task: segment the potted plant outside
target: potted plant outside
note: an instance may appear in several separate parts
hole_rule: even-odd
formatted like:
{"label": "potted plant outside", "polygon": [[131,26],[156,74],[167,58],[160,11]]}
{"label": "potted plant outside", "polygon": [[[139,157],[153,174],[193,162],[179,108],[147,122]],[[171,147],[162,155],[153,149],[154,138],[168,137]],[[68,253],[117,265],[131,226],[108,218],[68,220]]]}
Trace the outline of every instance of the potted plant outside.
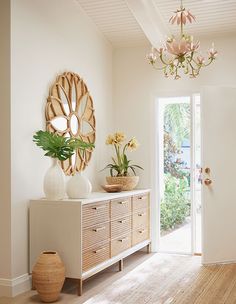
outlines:
{"label": "potted plant outside", "polygon": [[142,167],[136,164],[132,164],[132,161],[128,159],[127,154],[128,151],[133,151],[138,148],[139,144],[135,137],[134,137],[129,140],[125,142],[125,137],[124,133],[120,132],[116,132],[116,133],[112,135],[108,135],[106,140],[106,144],[114,147],[115,153],[115,157],[112,157],[112,163],[110,163],[103,169],[109,169],[110,175],[106,177],[107,182],[109,185],[114,184],[122,184],[122,190],[133,190],[137,185],[140,177],[136,175],[136,169],[143,169]]}
{"label": "potted plant outside", "polygon": [[58,162],[58,161],[63,161],[71,157],[77,149],[85,150],[85,149],[94,147],[94,144],[86,143],[80,139],[64,137],[57,134],[51,133],[47,131],[38,130],[33,137],[33,142],[43,150],[47,153],[43,155],[51,157],[53,161],[52,166],[48,170],[44,178],[44,190],[46,198],[55,200],[59,199],[63,199],[65,196],[65,190],[64,173]]}

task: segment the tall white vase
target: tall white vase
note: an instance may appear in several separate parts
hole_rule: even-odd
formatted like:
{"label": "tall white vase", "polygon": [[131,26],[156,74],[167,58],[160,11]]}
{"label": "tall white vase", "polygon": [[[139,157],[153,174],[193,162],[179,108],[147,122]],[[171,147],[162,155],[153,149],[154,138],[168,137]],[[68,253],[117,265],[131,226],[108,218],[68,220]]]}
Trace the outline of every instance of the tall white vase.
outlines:
{"label": "tall white vase", "polygon": [[68,197],[73,199],[82,198],[88,198],[92,190],[92,186],[88,178],[84,176],[81,172],[78,172],[68,181],[67,186],[67,193]]}
{"label": "tall white vase", "polygon": [[44,192],[47,199],[55,200],[59,200],[64,198],[65,196],[65,186],[64,173],[62,169],[58,163],[58,159],[53,158],[52,161],[53,161],[52,165],[47,171],[44,178]]}

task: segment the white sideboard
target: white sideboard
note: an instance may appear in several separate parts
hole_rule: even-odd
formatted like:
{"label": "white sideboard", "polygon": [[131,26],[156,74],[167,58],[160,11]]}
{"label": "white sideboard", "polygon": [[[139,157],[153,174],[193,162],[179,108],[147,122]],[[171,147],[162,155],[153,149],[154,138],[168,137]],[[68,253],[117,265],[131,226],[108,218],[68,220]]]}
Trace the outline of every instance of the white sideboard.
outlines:
{"label": "white sideboard", "polygon": [[53,201],[44,199],[30,201],[30,273],[37,258],[42,251],[54,250],[58,252],[64,262],[66,270],[66,277],[78,279],[78,294],[82,295],[82,282],[89,277],[119,261],[119,269],[122,270],[123,266],[123,258],[146,246],[149,253],[150,250],[150,190],[134,190],[117,193],[109,193],[97,192],[92,193],[89,199],[66,199],[57,201]]}

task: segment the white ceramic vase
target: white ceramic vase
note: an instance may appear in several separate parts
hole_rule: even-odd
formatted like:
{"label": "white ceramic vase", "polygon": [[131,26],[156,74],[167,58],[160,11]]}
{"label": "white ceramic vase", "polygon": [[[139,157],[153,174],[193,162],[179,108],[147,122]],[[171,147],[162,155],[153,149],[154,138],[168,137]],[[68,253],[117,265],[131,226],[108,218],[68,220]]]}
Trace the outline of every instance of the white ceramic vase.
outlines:
{"label": "white ceramic vase", "polygon": [[67,193],[68,197],[73,199],[84,198],[88,198],[92,190],[92,186],[88,178],[84,176],[81,172],[76,172],[76,174],[68,181],[67,186]]}
{"label": "white ceramic vase", "polygon": [[64,198],[65,196],[65,186],[64,173],[62,169],[58,163],[58,161],[55,157],[51,160],[53,161],[52,165],[47,171],[44,178],[44,192],[47,199],[54,200],[59,200]]}

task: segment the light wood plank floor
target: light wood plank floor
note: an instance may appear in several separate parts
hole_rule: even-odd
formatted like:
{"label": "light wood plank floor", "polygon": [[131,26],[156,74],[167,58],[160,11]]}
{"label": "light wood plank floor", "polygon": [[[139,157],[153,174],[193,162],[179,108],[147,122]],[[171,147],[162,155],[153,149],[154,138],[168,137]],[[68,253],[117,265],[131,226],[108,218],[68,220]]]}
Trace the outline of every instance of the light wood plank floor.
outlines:
{"label": "light wood plank floor", "polygon": [[[71,281],[67,281],[58,303],[77,304],[85,303],[88,304],[201,304],[236,304],[236,264],[208,266],[201,266],[201,257],[160,254],[147,254],[143,252],[139,252],[125,260],[123,272],[118,272],[118,266],[115,265],[86,281],[84,285],[84,293],[82,297],[77,297],[76,292],[76,284]],[[18,296],[13,299],[0,298],[0,304],[25,304],[40,303],[39,298],[34,290]]]}

